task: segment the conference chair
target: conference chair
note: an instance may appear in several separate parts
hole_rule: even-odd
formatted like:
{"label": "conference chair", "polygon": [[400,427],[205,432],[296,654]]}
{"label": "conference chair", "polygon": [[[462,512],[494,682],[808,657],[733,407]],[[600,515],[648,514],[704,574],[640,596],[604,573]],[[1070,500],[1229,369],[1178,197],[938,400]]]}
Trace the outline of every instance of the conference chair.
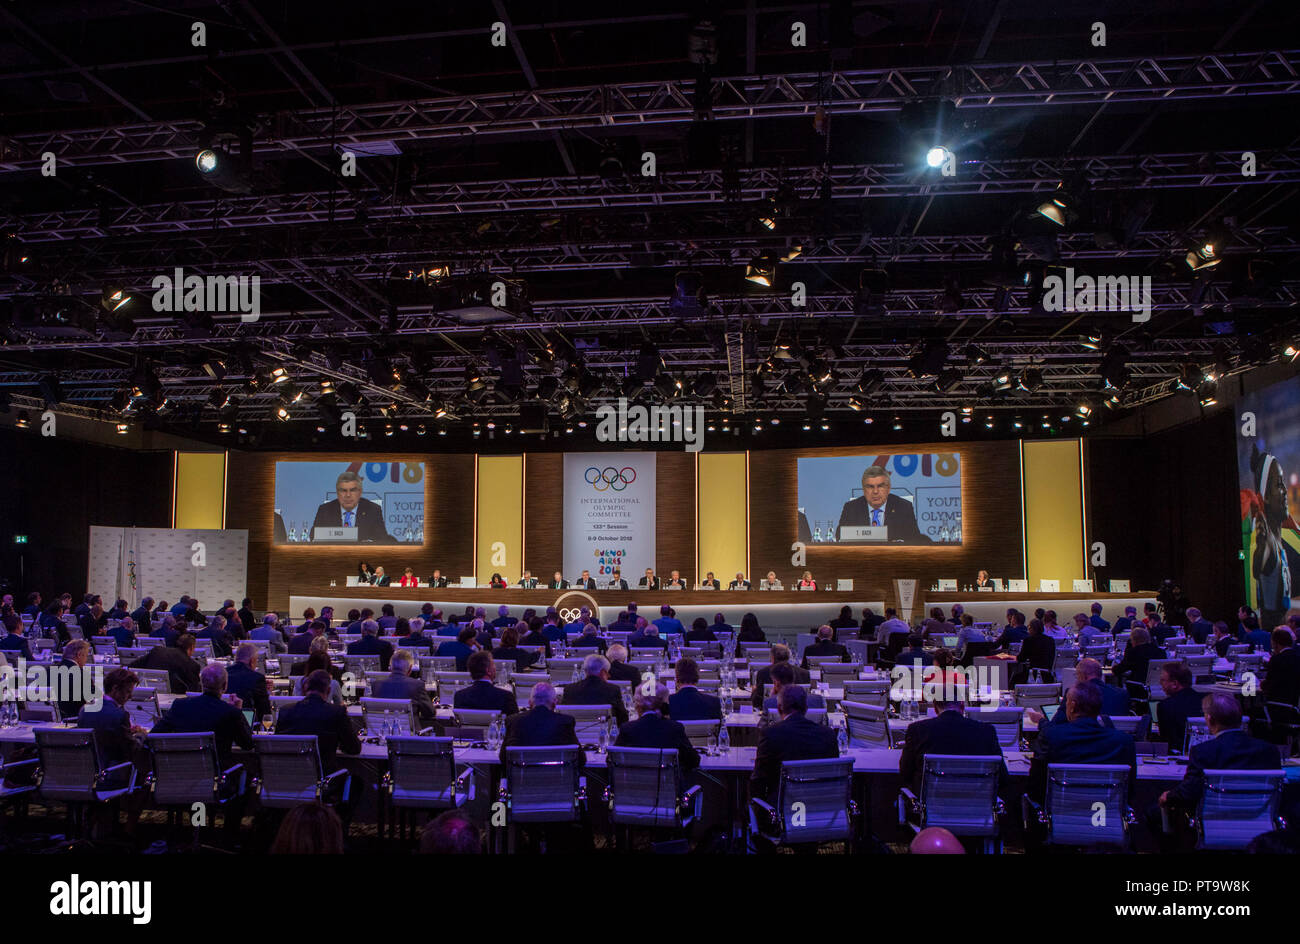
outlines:
{"label": "conference chair", "polygon": [[1070,646],[1056,646],[1053,667],[1054,673],[1064,668],[1070,668],[1075,665],[1079,657],[1079,648]]}
{"label": "conference chair", "polygon": [[140,685],[153,688],[158,694],[171,694],[170,675],[166,669],[138,669],[134,668],[130,670],[140,679]]}
{"label": "conference chair", "polygon": [[888,679],[880,680],[870,680],[848,679],[843,682],[844,700],[850,700],[875,707],[888,708],[891,683]]}
{"label": "conference chair", "polygon": [[1164,666],[1181,661],[1177,659],[1151,659],[1148,665],[1147,673],[1144,681],[1140,683],[1129,681],[1127,685],[1129,693],[1136,701],[1154,701],[1163,700],[1166,696],[1160,685],[1160,677]]}
{"label": "conference chair", "polygon": [[38,791],[43,803],[62,802],[67,808],[70,835],[86,836],[90,824],[86,813],[89,807],[113,803],[135,791],[137,774],[134,764],[129,761],[108,767],[102,765],[93,729],[38,728],[34,732],[41,772]]}
{"label": "conference chair", "polygon": [[[824,708],[812,708],[806,710],[805,717],[809,720],[825,725],[829,723],[828,718],[828,711]],[[766,713],[771,723],[775,724],[781,721],[781,717],[779,708],[767,708]]]}
{"label": "conference chair", "polygon": [[360,699],[362,714],[362,728],[372,736],[414,735],[420,730],[418,722],[414,716],[413,704],[410,699],[399,699],[364,697]]}
{"label": "conference chair", "polygon": [[153,804],[167,811],[169,829],[175,829],[179,821],[189,820],[193,827],[192,851],[199,851],[202,847],[200,840],[205,817],[197,820],[192,814],[198,803],[209,811],[224,810],[227,817],[235,815],[231,806],[243,797],[247,783],[247,773],[242,762],[221,770],[214,733],[195,733],[150,734],[146,738],[151,760],[151,770],[146,779],[146,788],[150,791]]}
{"label": "conference chair", "polygon": [[343,767],[325,775],[321,762],[317,735],[260,735],[253,738],[261,772],[251,783],[262,807],[273,809],[289,809],[304,803],[317,802],[346,805],[351,793],[351,774]]}
{"label": "conference chair", "polygon": [[994,727],[1000,747],[1004,750],[1018,750],[1023,733],[1023,725],[1024,707],[987,707],[973,709],[967,712],[967,717],[979,722],[990,724]]}
{"label": "conference chair", "polygon": [[1275,744],[1286,746],[1288,755],[1295,755],[1297,748],[1297,744],[1300,739],[1300,709],[1295,705],[1283,702],[1269,701],[1262,706],[1261,717],[1255,719],[1251,727],[1257,735]]}
{"label": "conference chair", "polygon": [[94,636],[91,640],[92,648],[95,656],[114,656],[117,652],[117,646],[116,639],[113,637]]}
{"label": "conference chair", "polygon": [[1175,657],[1180,658],[1185,658],[1189,656],[1201,656],[1205,654],[1205,644],[1191,643],[1182,643],[1174,646]]}
{"label": "conference chair", "polygon": [[1286,777],[1284,770],[1217,770],[1207,769],[1203,771],[1204,789],[1193,822],[1198,834],[1197,849],[1218,851],[1243,849],[1258,835],[1286,827],[1279,813],[1282,792]]}
{"label": "conference chair", "polygon": [[[132,662],[149,654],[155,648],[153,645],[145,646],[141,646],[137,645],[136,647],[119,647],[116,652],[122,665],[125,666]],[[137,674],[142,670],[133,669]],[[199,653],[196,645],[196,655]]]}
{"label": "conference chair", "polygon": [[1181,749],[1183,756],[1188,756],[1193,746],[1211,738],[1207,722],[1204,717],[1186,719],[1183,741],[1181,745],[1171,745],[1171,749]]}
{"label": "conference chair", "polygon": [[1086,658],[1091,658],[1096,660],[1104,665],[1111,648],[1110,643],[1104,643],[1100,644],[1094,643],[1081,648],[1081,657]]}
{"label": "conference chair", "polygon": [[848,851],[852,851],[858,808],[852,797],[853,758],[834,758],[829,759],[786,761],[782,763],[776,805],[754,797],[750,802],[751,826],[757,843],[773,851],[779,846],[844,842]]}
{"label": "conference chair", "polygon": [[277,657],[279,672],[279,676],[283,678],[290,678],[292,675],[292,670],[295,665],[305,662],[309,658],[309,654],[298,654],[280,653]]}
{"label": "conference chair", "polygon": [[[577,822],[583,817],[587,798],[585,777],[581,776],[578,761],[581,754],[580,746],[564,747],[510,747],[505,750],[505,770],[499,786],[498,799],[504,804],[506,852],[515,853],[518,825],[570,822]],[[499,827],[492,826],[495,836],[494,847],[498,846],[501,834]],[[543,852],[545,847],[545,832],[542,836]]]}
{"label": "conference chair", "polygon": [[124,707],[132,725],[138,725],[148,730],[160,719],[162,713],[156,689],[148,686],[137,685],[133,690],[130,697]]}
{"label": "conference chair", "polygon": [[842,659],[838,656],[808,656],[807,661],[810,668],[815,667],[823,668],[828,663],[838,663],[842,664]]}
{"label": "conference chair", "polygon": [[608,731],[612,709],[609,704],[593,705],[578,705],[558,704],[554,710],[558,713],[568,715],[575,718],[575,734],[581,744],[597,743],[602,730]]}
{"label": "conference chair", "polygon": [[845,700],[841,706],[844,713],[850,747],[882,748],[887,749],[893,746],[888,723],[888,707]]}
{"label": "conference chair", "polygon": [[1001,852],[1000,819],[1006,809],[998,794],[999,782],[1004,763],[1002,755],[975,756],[930,754],[924,757],[920,798],[904,785],[898,796],[899,825],[910,827],[915,834],[928,827],[943,827],[959,837],[983,839],[984,853]]}
{"label": "conference chair", "polygon": [[1014,692],[1016,707],[1029,708],[1042,711],[1045,706],[1059,704],[1062,692],[1061,683],[1025,683],[1014,685]]}
{"label": "conference chair", "polygon": [[[1108,846],[1128,848],[1130,826],[1136,821],[1133,812],[1128,806],[1128,783],[1130,768],[1126,765],[1052,764],[1048,766],[1048,783],[1044,806],[1040,806],[1027,796],[1023,797],[1026,828],[1036,825],[1044,831],[1043,842],[1048,845],[1061,845],[1087,847]],[[1098,809],[1106,811],[1104,818],[1097,816]]]}
{"label": "conference chair", "polygon": [[686,730],[687,738],[694,747],[704,749],[712,748],[717,745],[721,724],[720,720],[712,719],[705,719],[680,722]]}
{"label": "conference chair", "polygon": [[1113,728],[1126,733],[1133,737],[1135,741],[1147,741],[1149,738],[1152,719],[1149,714],[1138,715],[1119,715],[1101,716],[1103,725],[1108,721]]}
{"label": "conference chair", "polygon": [[436,671],[434,675],[437,703],[449,707],[453,705],[455,694],[462,689],[469,687],[473,683],[469,672],[458,672]]}
{"label": "conference chair", "polygon": [[[485,741],[492,722],[503,718],[500,711],[488,709],[463,709],[454,709],[451,724],[444,731],[444,735],[456,739],[470,741]],[[504,736],[504,728],[501,735]]]}
{"label": "conference chair", "polygon": [[344,654],[343,659],[345,672],[349,672],[358,678],[362,678],[367,671],[380,669],[380,658],[379,654],[367,655],[348,655]]}
{"label": "conference chair", "polygon": [[957,665],[968,668],[975,664],[977,659],[989,657],[996,649],[996,643],[989,641],[983,642],[967,642],[962,650]]}
{"label": "conference chair", "polygon": [[702,816],[703,790],[698,784],[685,789],[679,754],[676,750],[649,748],[610,747],[607,758],[608,783],[604,791],[604,798],[609,810],[609,821],[614,832],[615,848],[621,851],[632,828],[663,830],[684,833]]}
{"label": "conference chair", "polygon": [[848,663],[838,662],[827,662],[820,665],[823,680],[834,686],[838,686],[848,680],[856,680],[862,669],[862,664],[853,662]]}
{"label": "conference chair", "polygon": [[[0,758],[0,811],[12,804],[17,812],[16,818],[20,824],[25,820],[30,796],[38,787],[40,772],[38,757],[6,762]],[[4,835],[4,831],[0,829],[0,835]]]}
{"label": "conference chair", "polygon": [[1184,660],[1187,664],[1193,675],[1194,682],[1212,675],[1214,663],[1218,660],[1217,654],[1211,652],[1207,654],[1186,656]]}
{"label": "conference chair", "polygon": [[439,811],[458,808],[475,798],[473,770],[467,767],[460,776],[456,776],[452,737],[393,736],[387,739],[388,769],[378,785],[378,831],[382,840],[385,833],[385,812],[390,810],[394,814],[389,821],[389,838],[395,825],[402,841],[406,840],[415,815],[420,811]]}
{"label": "conference chair", "polygon": [[1000,694],[1011,690],[1010,683],[1011,667],[1017,664],[1010,660],[979,656],[975,656],[973,663],[975,684],[971,687],[982,693],[987,690],[995,701]]}

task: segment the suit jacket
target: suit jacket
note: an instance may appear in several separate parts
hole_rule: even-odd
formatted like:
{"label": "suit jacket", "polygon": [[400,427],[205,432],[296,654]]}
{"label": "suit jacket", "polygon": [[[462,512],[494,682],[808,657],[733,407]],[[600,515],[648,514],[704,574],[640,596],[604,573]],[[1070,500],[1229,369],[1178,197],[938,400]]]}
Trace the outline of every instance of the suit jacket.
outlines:
{"label": "suit jacket", "polygon": [[1052,638],[1041,633],[1037,635],[1027,635],[1023,641],[1017,659],[1017,663],[1026,664],[1030,667],[1048,671],[1052,671],[1054,666],[1056,643]]}
{"label": "suit jacket", "polygon": [[474,650],[465,644],[453,639],[440,645],[435,654],[440,657],[456,657],[456,671],[461,672],[467,671],[467,660]]}
{"label": "suit jacket", "polygon": [[[913,504],[900,496],[890,493],[884,506],[883,526],[888,527],[889,543],[924,544],[932,543],[930,538],[922,534],[917,524]],[[836,533],[837,539],[842,540],[841,529],[847,526],[869,526],[871,522],[870,506],[864,496],[847,501],[843,506]]]}
{"label": "suit jacket", "polygon": [[652,578],[650,584],[647,584],[647,579],[643,575],[638,582],[638,586],[653,590],[657,590],[661,589],[661,583],[660,578],[656,576]]}
{"label": "suit jacket", "polygon": [[[374,502],[361,498],[356,509],[355,524],[358,530],[358,543],[368,543],[389,544],[396,543],[386,530],[382,508]],[[314,537],[316,527],[343,527],[343,511],[338,500],[335,499],[324,503],[319,507],[314,519],[310,535]]]}
{"label": "suit jacket", "polygon": [[134,632],[119,625],[106,630],[106,634],[112,637],[115,641],[118,647],[127,648],[135,647],[136,637]]}
{"label": "suit jacket", "polygon": [[1145,684],[1150,660],[1155,659],[1159,660],[1167,658],[1166,650],[1152,643],[1135,646],[1129,646],[1125,651],[1124,657],[1120,664],[1114,668],[1114,676],[1117,681],[1130,681],[1141,684]]}
{"label": "suit jacket", "polygon": [[314,635],[310,630],[295,635],[288,641],[287,650],[289,654],[308,654],[310,651],[310,645]]}
{"label": "suit jacket", "polygon": [[844,645],[826,641],[818,641],[806,647],[804,652],[803,667],[808,669],[808,657],[838,656],[841,662],[849,662],[848,650]]}
{"label": "suit jacket", "polygon": [[428,692],[422,679],[399,675],[395,672],[372,686],[373,697],[389,699],[410,699],[417,718],[421,723],[432,723],[436,713]]}
{"label": "suit jacket", "polygon": [[[758,670],[755,676],[755,682],[751,698],[751,703],[755,709],[760,709],[763,705],[766,686],[771,684],[771,666],[765,666]],[[794,684],[807,686],[810,682],[810,672],[802,667],[794,666],[795,679]]]}
{"label": "suit jacket", "polygon": [[409,634],[402,642],[403,648],[427,648],[432,650],[441,645],[444,640],[435,637],[427,636],[422,632]]}
{"label": "suit jacket", "polygon": [[[507,747],[548,746],[580,746],[576,733],[576,719],[572,716],[560,714],[543,705],[509,716],[506,722],[506,733],[501,747],[500,760],[504,766]],[[585,765],[585,755],[579,751],[579,767]]]}
{"label": "suit jacket", "polygon": [[690,742],[684,727],[680,722],[666,718],[657,711],[648,711],[640,717],[622,726],[615,743],[617,747],[652,748],[677,751],[680,766],[683,771],[693,770],[699,766],[700,760],[699,752]]}
{"label": "suit jacket", "polygon": [[572,644],[572,648],[596,648],[599,652],[604,653],[607,648],[607,641],[593,631],[589,631],[578,637]]}
{"label": "suit jacket", "polygon": [[427,582],[430,588],[445,588],[448,584],[448,580],[445,576],[436,578],[430,577]]}
{"label": "suit jacket", "polygon": [[1300,649],[1293,645],[1273,655],[1269,662],[1262,686],[1262,693],[1266,701],[1284,702],[1294,706],[1300,699]]}
{"label": "suit jacket", "polygon": [[723,717],[721,701],[719,697],[702,692],[693,686],[684,686],[669,696],[669,716],[673,721],[708,720],[721,720]]}
{"label": "suit jacket", "polygon": [[1048,764],[1126,764],[1130,769],[1128,788],[1131,797],[1135,787],[1137,775],[1135,742],[1130,734],[1102,726],[1098,719],[1085,717],[1062,725],[1047,725],[1042,728],[1034,745],[1034,754],[1030,765],[1029,795],[1040,802],[1045,795]]}
{"label": "suit jacket", "polygon": [[757,798],[774,800],[779,784],[781,763],[788,760],[835,758],[839,756],[836,733],[831,727],[809,720],[805,715],[797,713],[761,731],[751,778],[751,795]]}
{"label": "suit jacket", "polygon": [[1171,750],[1181,752],[1184,744],[1186,728],[1188,719],[1204,717],[1202,706],[1203,695],[1190,688],[1185,688],[1155,703],[1160,736],[1170,745]]}
{"label": "suit jacket", "polygon": [[[904,784],[910,786],[919,798],[924,768],[924,756],[929,755],[1001,756],[1002,752],[994,726],[966,717],[959,711],[946,710],[936,717],[915,722],[908,726],[899,762],[900,775]],[[1005,780],[1007,772],[1004,760],[999,778]]]}
{"label": "suit jacket", "polygon": [[373,579],[372,583],[377,586],[387,586],[391,585],[391,577],[386,574],[384,575],[378,575]]}
{"label": "suit jacket", "polygon": [[611,661],[609,673],[611,680],[631,682],[634,686],[640,684],[642,680],[641,670],[622,661]]}
{"label": "suit jacket", "polygon": [[387,672],[389,663],[394,650],[392,644],[371,635],[363,635],[360,639],[349,644],[346,651],[346,655],[380,655],[380,669]]}
{"label": "suit jacket", "polygon": [[597,583],[595,578],[589,578],[584,582],[580,577],[573,582],[573,586],[587,590],[597,590]]}
{"label": "suit jacket", "polygon": [[165,640],[165,646],[174,648],[179,637],[180,633],[173,628],[168,628],[163,625],[149,633],[149,638],[161,638]]}
{"label": "suit jacket", "polygon": [[206,639],[211,641],[214,656],[223,657],[232,655],[233,649],[233,637],[224,629],[218,630],[211,627],[206,627],[195,634],[196,639]]}
{"label": "suit jacket", "polygon": [[168,671],[171,690],[175,693],[200,690],[199,680],[200,668],[197,662],[180,650],[170,646],[155,646],[151,651],[130,664],[130,668],[159,669]]}
{"label": "suit jacket", "polygon": [[92,711],[83,706],[76,718],[76,728],[93,729],[102,762],[106,767],[132,760],[134,744],[130,731],[130,718],[126,710],[109,697],[104,696],[100,711]]}
{"label": "suit jacket", "polygon": [[568,580],[562,580],[558,582],[552,580],[548,585],[550,589],[569,589],[570,584]]}
{"label": "suit jacket", "polygon": [[747,580],[742,582],[733,580],[729,583],[728,590],[751,590],[751,582]]}
{"label": "suit jacket", "polygon": [[459,709],[484,710],[493,710],[502,712],[506,716],[513,715],[519,712],[515,695],[511,691],[500,688],[486,679],[480,679],[457,691],[454,696],[454,708]]}
{"label": "suit jacket", "polygon": [[630,634],[635,632],[635,620],[623,621],[617,619],[610,624],[608,628],[611,633],[618,632],[625,632]]}
{"label": "suit jacket", "polygon": [[1184,779],[1171,790],[1171,799],[1184,808],[1194,809],[1204,790],[1204,770],[1272,770],[1281,768],[1279,751],[1275,746],[1252,737],[1240,728],[1221,731],[1218,736],[1194,746],[1190,752]]}
{"label": "suit jacket", "polygon": [[136,627],[142,632],[147,631],[151,626],[151,615],[143,605],[131,613],[131,617]]}
{"label": "suit jacket", "polygon": [[[288,648],[284,635],[280,630],[266,624],[263,624],[252,629],[248,634],[249,639],[266,641],[270,643],[270,649],[274,652],[285,652]],[[309,651],[305,648],[301,651],[305,654]]]}
{"label": "suit jacket", "polygon": [[[59,717],[66,721],[77,717],[86,701],[84,697],[58,702]],[[58,668],[65,670],[73,670],[69,675],[78,672],[82,675],[82,683],[80,687],[81,692],[86,693],[89,689],[89,684],[91,677],[90,672],[81,670],[73,660],[62,658],[58,664]]]}
{"label": "suit jacket", "polygon": [[223,767],[229,767],[233,763],[231,749],[234,742],[247,751],[253,749],[252,732],[241,710],[215,695],[205,693],[195,696],[177,698],[151,730],[155,733],[183,733],[214,732],[218,754]]}
{"label": "suit jacket", "polygon": [[[1098,681],[1094,683],[1100,688],[1102,695],[1102,715],[1107,717],[1114,716],[1128,716],[1132,715],[1129,696],[1125,690]],[[1049,723],[1056,725],[1069,723],[1066,708],[1066,696],[1063,695],[1057,709]]]}
{"label": "suit jacket", "polygon": [[685,633],[685,641],[688,643],[708,641],[717,641],[717,635],[710,626],[702,630],[697,630],[693,628]]}
{"label": "suit jacket", "polygon": [[564,686],[562,703],[568,705],[610,705],[616,724],[622,726],[628,722],[628,715],[623,701],[622,692],[620,688],[598,677],[589,675],[576,682]]}
{"label": "suit jacket", "polygon": [[612,579],[607,582],[607,589],[618,589],[626,591],[629,588],[626,579],[620,578],[616,581]]}
{"label": "suit jacket", "polygon": [[712,589],[716,591],[720,589],[720,581],[716,578],[710,581],[706,579],[701,581],[701,587],[712,587]]}
{"label": "suit jacket", "polygon": [[267,680],[264,674],[253,670],[242,663],[235,662],[228,667],[228,675],[227,692],[240,698],[244,708],[254,712],[255,718],[260,719],[272,712],[267,689]]}
{"label": "suit jacket", "polygon": [[1197,643],[1204,644],[1208,638],[1213,629],[1213,624],[1209,621],[1203,618],[1199,620],[1191,622],[1187,625],[1186,630],[1188,638]]}
{"label": "suit jacket", "polygon": [[516,670],[521,671],[539,661],[539,655],[516,648],[509,648],[499,647],[493,650],[494,660],[505,661],[514,661]]}
{"label": "suit jacket", "polygon": [[318,694],[313,693],[304,697],[300,702],[280,710],[275,729],[276,734],[304,736],[316,735],[317,739],[324,774],[332,773],[335,768],[336,752],[341,749],[345,754],[354,755],[361,753],[361,745],[345,707],[331,704]]}
{"label": "suit jacket", "polygon": [[660,648],[667,651],[668,647],[667,641],[656,635],[635,633],[627,638],[626,645],[629,649],[629,651],[633,648]]}

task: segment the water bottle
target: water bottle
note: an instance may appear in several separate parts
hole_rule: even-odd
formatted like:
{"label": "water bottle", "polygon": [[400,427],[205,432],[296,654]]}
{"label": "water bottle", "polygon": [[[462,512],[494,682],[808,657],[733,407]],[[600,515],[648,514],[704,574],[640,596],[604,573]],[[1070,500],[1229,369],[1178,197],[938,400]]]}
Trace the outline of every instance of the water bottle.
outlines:
{"label": "water bottle", "polygon": [[724,693],[721,705],[724,718],[734,712],[734,702],[729,690]]}
{"label": "water bottle", "polygon": [[730,748],[730,743],[728,729],[725,721],[719,726],[718,743],[719,753],[729,752]]}
{"label": "water bottle", "polygon": [[813,541],[818,543],[822,541],[820,523],[819,521],[816,525],[813,536]]}
{"label": "water bottle", "polygon": [[608,748],[609,740],[609,732],[607,726],[601,726],[598,735],[598,743],[597,748],[599,753],[606,753]]}
{"label": "water bottle", "polygon": [[837,727],[837,743],[839,751],[842,754],[847,751],[849,744],[849,740],[846,728],[844,723]]}
{"label": "water bottle", "polygon": [[580,682],[582,677],[581,668],[580,664],[576,663],[575,662],[571,676],[570,681],[574,683]]}

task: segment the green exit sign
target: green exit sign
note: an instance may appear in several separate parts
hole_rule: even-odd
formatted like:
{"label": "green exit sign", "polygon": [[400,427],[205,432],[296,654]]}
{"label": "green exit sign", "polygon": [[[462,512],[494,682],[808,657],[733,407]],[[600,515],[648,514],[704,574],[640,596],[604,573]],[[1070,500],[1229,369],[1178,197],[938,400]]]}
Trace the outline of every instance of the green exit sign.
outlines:
{"label": "green exit sign", "polygon": [[28,544],[28,536],[24,534],[16,534],[14,537],[14,544]]}

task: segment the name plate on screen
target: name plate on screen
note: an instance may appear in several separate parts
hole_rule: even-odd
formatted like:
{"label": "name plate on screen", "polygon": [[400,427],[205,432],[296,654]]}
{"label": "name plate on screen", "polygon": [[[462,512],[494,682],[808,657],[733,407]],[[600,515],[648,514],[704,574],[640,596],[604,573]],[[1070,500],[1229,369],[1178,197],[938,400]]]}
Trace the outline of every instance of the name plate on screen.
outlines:
{"label": "name plate on screen", "polygon": [[888,526],[842,526],[840,530],[840,541],[868,541],[883,542],[888,540]]}
{"label": "name plate on screen", "polygon": [[358,538],[358,527],[315,527],[313,534],[313,541],[320,542],[356,542]]}

